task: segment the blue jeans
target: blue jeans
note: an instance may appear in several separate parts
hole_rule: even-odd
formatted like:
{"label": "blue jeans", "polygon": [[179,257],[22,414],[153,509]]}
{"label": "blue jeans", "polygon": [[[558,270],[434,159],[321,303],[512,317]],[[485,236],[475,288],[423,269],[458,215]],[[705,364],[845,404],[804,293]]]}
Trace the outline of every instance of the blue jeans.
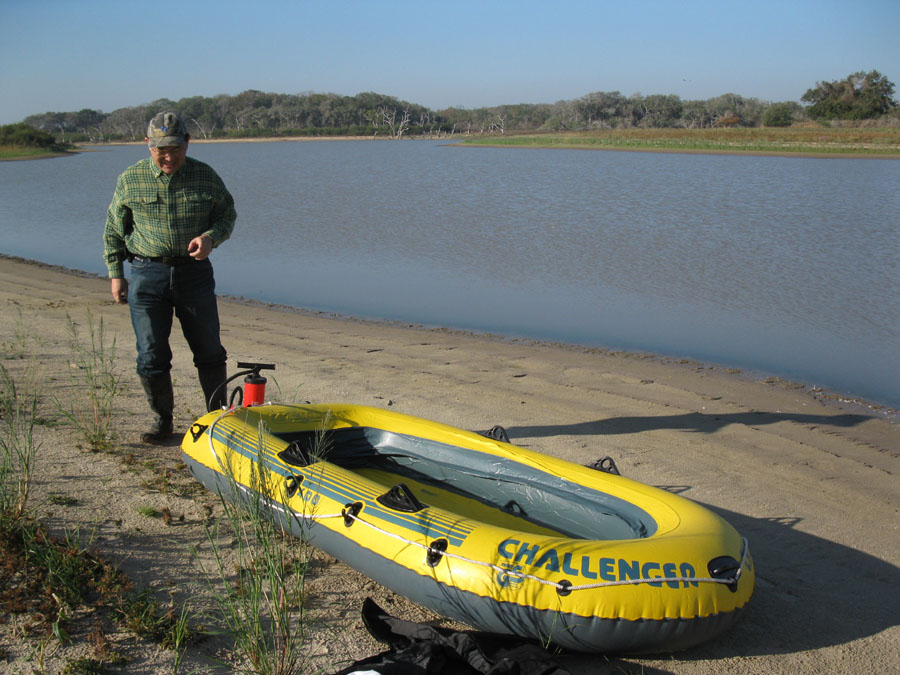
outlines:
{"label": "blue jeans", "polygon": [[174,267],[157,262],[132,260],[128,299],[137,348],[137,372],[140,377],[149,378],[167,373],[171,368],[172,354],[169,343],[174,313],[178,317],[183,334],[193,354],[194,365],[199,369],[221,366],[226,363],[227,354],[220,341],[220,327],[215,294],[215,284],[212,266],[209,259]]}

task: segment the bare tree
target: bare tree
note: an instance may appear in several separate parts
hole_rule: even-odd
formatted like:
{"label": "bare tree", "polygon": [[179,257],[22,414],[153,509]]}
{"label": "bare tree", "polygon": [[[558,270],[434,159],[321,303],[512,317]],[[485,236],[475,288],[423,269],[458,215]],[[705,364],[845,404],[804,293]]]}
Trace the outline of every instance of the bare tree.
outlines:
{"label": "bare tree", "polygon": [[409,129],[410,123],[410,112],[408,107],[404,109],[400,122],[398,126],[397,135],[397,140],[401,140],[404,133]]}
{"label": "bare tree", "polygon": [[204,139],[208,139],[214,131],[216,126],[215,122],[211,122],[208,132],[195,117],[190,119],[199,130]]}
{"label": "bare tree", "polygon": [[381,125],[387,128],[392,139],[394,138],[394,134],[396,111],[394,108],[386,106],[380,106],[378,109],[378,113]]}
{"label": "bare tree", "polygon": [[145,133],[147,120],[150,116],[144,107],[119,108],[106,116],[102,123],[107,135],[118,134],[135,142],[144,137]]}
{"label": "bare tree", "polygon": [[403,134],[409,129],[409,123],[410,115],[409,108],[404,109],[402,117],[397,122],[397,109],[389,106],[381,106],[378,110],[381,118],[381,122],[389,131],[391,139],[398,140],[402,139]]}
{"label": "bare tree", "polygon": [[429,138],[433,138],[436,122],[437,124],[436,116],[430,111],[425,110],[420,115],[420,125],[423,135],[425,135]]}
{"label": "bare tree", "polygon": [[104,132],[103,134],[102,124],[98,122],[86,128],[85,131],[89,137],[89,142],[103,142],[104,138]]}

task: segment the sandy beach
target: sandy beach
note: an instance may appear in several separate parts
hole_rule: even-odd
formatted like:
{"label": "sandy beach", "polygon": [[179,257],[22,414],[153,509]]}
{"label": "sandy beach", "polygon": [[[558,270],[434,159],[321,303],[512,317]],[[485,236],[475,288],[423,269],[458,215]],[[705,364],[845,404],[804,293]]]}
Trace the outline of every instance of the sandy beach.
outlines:
{"label": "sandy beach", "polygon": [[[574,675],[605,673],[900,673],[900,428],[895,411],[850,400],[774,378],[760,378],[699,363],[398,324],[363,321],[222,297],[219,306],[231,373],[239,360],[277,364],[267,392],[274,401],[353,402],[383,407],[475,431],[502,424],[516,445],[584,464],[609,455],[627,477],[671,489],[720,513],[749,540],[757,568],[757,592],[739,623],[718,639],[686,652],[645,658],[557,654],[558,665]],[[212,608],[198,568],[206,543],[203,523],[217,500],[195,488],[181,464],[178,444],[150,448],[139,441],[151,418],[134,371],[134,340],[127,307],[113,305],[107,279],[0,255],[0,360],[15,378],[35,363],[47,398],[73,396],[69,319],[85,331],[90,317],[116,339],[116,364],[123,383],[116,405],[117,450],[92,454],[66,425],[42,425],[30,510],[58,532],[74,526],[139,585],[153,588],[161,600],[187,601],[198,615]],[[330,673],[385,649],[366,633],[358,614],[367,595],[397,617],[419,621],[439,618],[321,553],[308,578],[310,672]],[[48,640],[39,670],[34,641],[22,641],[19,618],[0,617],[1,672],[59,672],[76,657],[90,654],[89,627],[73,623],[68,644]],[[202,412],[202,397],[188,350],[176,327],[173,334],[176,428],[185,431]],[[129,660],[122,673],[172,673],[174,652],[110,627],[107,636]],[[227,639],[211,638],[189,645],[180,672],[213,672],[213,658],[229,659]],[[145,506],[173,514],[171,519],[147,517]],[[166,490],[156,480],[161,474],[171,478]]]}

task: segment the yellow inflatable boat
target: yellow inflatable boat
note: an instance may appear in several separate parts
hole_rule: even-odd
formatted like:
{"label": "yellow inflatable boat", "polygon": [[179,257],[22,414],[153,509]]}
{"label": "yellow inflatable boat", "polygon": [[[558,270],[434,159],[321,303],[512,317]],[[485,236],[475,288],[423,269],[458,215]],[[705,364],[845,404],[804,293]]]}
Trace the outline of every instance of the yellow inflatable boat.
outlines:
{"label": "yellow inflatable boat", "polygon": [[208,488],[228,496],[235,485],[246,494],[260,492],[284,526],[383,585],[439,613],[482,630],[525,637],[583,652],[640,653],[681,650],[711,638],[728,628],[754,592],[754,570],[747,542],[723,519],[689,500],[611,473],[542,455],[491,437],[376,408],[346,404],[288,405],[265,404],[210,413],[196,422],[182,441],[183,457],[195,477]]}

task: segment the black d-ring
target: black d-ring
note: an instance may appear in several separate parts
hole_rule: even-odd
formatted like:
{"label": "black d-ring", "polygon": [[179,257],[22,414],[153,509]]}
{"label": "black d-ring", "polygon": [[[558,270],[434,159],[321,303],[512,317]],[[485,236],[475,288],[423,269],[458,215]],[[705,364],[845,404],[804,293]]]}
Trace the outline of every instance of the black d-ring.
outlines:
{"label": "black d-ring", "polygon": [[587,465],[590,468],[606,473],[617,475],[621,475],[621,474],[613,458],[609,456],[605,456]]}
{"label": "black d-ring", "polygon": [[208,427],[208,425],[198,424],[200,423],[194,423],[190,429],[191,434],[194,442],[197,442],[206,430]]}
{"label": "black d-ring", "polygon": [[346,527],[352,526],[355,521],[356,516],[360,513],[363,507],[362,502],[347,503],[341,513],[344,518],[344,523]]}
{"label": "black d-ring", "polygon": [[285,480],[285,494],[288,499],[292,498],[299,490],[304,477],[301,475],[290,475]]}
{"label": "black d-ring", "polygon": [[739,562],[730,556],[720,556],[708,562],[708,569],[710,576],[716,579],[728,580],[726,587],[734,594],[737,590],[737,585],[741,566]]}
{"label": "black d-ring", "polygon": [[489,430],[483,433],[483,435],[489,438],[506,443],[511,443],[505,428],[499,425],[495,425]]}
{"label": "black d-ring", "polygon": [[430,543],[426,557],[426,563],[431,567],[436,567],[442,558],[445,551],[447,550],[449,543],[447,539],[441,538]]}

